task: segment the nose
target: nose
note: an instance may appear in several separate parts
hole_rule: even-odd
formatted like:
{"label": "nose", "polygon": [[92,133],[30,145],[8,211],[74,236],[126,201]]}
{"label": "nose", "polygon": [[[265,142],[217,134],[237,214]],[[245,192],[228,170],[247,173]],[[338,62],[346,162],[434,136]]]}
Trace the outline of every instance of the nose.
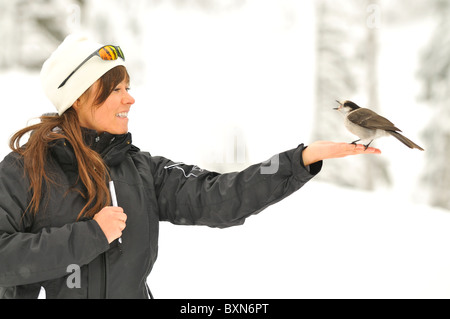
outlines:
{"label": "nose", "polygon": [[125,104],[133,105],[135,103],[135,99],[131,96],[129,92],[127,91],[122,100],[122,103]]}

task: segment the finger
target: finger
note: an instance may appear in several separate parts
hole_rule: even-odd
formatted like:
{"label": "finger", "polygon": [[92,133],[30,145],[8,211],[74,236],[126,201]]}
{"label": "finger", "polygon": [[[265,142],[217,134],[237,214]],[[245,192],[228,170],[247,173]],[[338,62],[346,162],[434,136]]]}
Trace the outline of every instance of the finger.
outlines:
{"label": "finger", "polygon": [[126,214],[122,212],[122,214],[121,212],[118,216],[118,219],[122,220],[124,222],[128,221],[127,220],[127,216]]}
{"label": "finger", "polygon": [[366,150],[364,145],[358,144],[356,145],[355,146],[354,150],[359,152],[364,151]]}
{"label": "finger", "polygon": [[122,220],[125,219],[126,221],[127,215],[123,212],[123,208],[122,210],[117,210],[111,211],[111,215],[113,218]]}
{"label": "finger", "polygon": [[347,152],[352,152],[362,150],[364,150],[364,146],[360,144],[345,143],[341,143],[341,149]]}
{"label": "finger", "polygon": [[[366,150],[366,146],[361,144],[347,144],[348,146],[347,150],[352,150],[355,152],[360,153],[372,153],[381,154],[381,152],[379,149],[371,147],[368,147]],[[352,148],[353,146],[353,149]]]}
{"label": "finger", "polygon": [[369,147],[366,151],[366,152],[371,153],[377,154],[381,154],[381,150],[377,149],[378,148],[373,148]]}
{"label": "finger", "polygon": [[381,154],[381,151],[378,149],[370,147],[366,149],[363,145],[363,148],[357,150],[358,154],[368,154],[366,153],[373,154]]}
{"label": "finger", "polygon": [[118,207],[113,207],[113,209],[114,211],[119,213],[123,213],[124,211],[122,207],[116,206]]}

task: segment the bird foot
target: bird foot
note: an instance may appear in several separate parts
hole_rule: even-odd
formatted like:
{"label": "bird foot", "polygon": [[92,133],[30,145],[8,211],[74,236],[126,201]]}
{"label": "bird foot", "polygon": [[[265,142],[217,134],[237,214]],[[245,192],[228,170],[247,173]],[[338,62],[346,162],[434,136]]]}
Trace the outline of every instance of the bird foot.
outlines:
{"label": "bird foot", "polygon": [[372,139],[367,145],[363,145],[365,146],[365,150],[367,150],[367,149],[373,141]]}
{"label": "bird foot", "polygon": [[[370,145],[373,141],[372,139],[368,144],[364,145],[365,149],[366,151]],[[351,144],[355,145],[355,147],[357,146],[357,142],[361,141],[361,139],[354,141],[349,144]]]}

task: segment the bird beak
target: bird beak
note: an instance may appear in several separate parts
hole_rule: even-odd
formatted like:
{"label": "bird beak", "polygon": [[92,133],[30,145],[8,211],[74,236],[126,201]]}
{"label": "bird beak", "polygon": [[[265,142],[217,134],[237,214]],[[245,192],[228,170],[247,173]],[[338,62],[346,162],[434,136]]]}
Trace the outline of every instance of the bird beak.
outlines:
{"label": "bird beak", "polygon": [[337,103],[339,103],[339,107],[333,108],[335,110],[340,110],[342,106],[342,103],[340,101],[336,100]]}

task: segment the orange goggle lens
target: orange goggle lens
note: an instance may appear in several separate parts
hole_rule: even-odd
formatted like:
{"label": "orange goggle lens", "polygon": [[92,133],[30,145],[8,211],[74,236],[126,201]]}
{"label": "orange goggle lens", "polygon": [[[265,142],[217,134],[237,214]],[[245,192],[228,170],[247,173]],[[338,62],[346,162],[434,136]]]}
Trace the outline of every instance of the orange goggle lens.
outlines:
{"label": "orange goggle lens", "polygon": [[98,55],[104,60],[117,60],[119,57],[125,60],[124,54],[123,53],[119,46],[113,46],[109,45],[103,47],[98,50]]}

